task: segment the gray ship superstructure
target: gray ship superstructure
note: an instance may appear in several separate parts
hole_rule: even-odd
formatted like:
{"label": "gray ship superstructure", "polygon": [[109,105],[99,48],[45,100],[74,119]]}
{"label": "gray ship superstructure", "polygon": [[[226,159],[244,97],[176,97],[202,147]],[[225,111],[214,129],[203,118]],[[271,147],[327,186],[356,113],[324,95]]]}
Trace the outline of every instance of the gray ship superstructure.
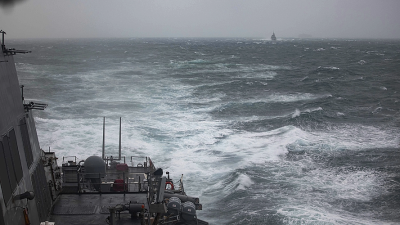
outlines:
{"label": "gray ship superstructure", "polygon": [[[4,37],[5,32],[1,31],[2,39],[0,54],[0,225],[29,224],[54,224],[58,225],[73,224],[209,224],[197,218],[197,211],[203,209],[198,198],[189,196],[185,194],[182,178],[176,184],[170,179],[168,171],[164,174],[162,168],[156,168],[152,161],[149,157],[134,156],[121,156],[121,136],[118,156],[107,155],[104,146],[105,141],[103,136],[103,150],[101,156],[91,156],[79,162],[75,156],[63,157],[61,167],[57,163],[57,158],[54,152],[44,151],[40,148],[32,110],[43,110],[48,105],[37,102],[28,102],[24,100],[23,91],[23,86],[19,84],[13,56],[19,53],[28,53],[29,51],[11,49],[5,48]],[[106,129],[103,125],[103,135]]]}
{"label": "gray ship superstructure", "polygon": [[276,37],[274,31],[272,37],[271,35],[271,40],[274,41],[276,41]]}

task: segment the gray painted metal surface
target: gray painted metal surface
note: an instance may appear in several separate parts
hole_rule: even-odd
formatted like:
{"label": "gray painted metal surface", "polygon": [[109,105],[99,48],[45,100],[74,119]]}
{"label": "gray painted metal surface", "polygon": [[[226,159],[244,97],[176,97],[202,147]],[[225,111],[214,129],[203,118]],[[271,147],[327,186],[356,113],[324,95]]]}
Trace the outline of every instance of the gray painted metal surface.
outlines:
{"label": "gray painted metal surface", "polygon": [[[109,212],[108,208],[116,206],[118,204],[123,204],[131,202],[139,202],[147,205],[147,193],[129,193],[127,194],[120,193],[116,194],[86,194],[82,195],[70,194],[64,194],[60,195],[54,207],[54,209],[49,221],[53,221],[58,225],[99,224],[99,222],[106,225],[105,220]],[[121,225],[128,224],[140,224],[139,218],[132,218],[128,211],[122,212],[118,215],[117,224]]]}
{"label": "gray painted metal surface", "polygon": [[[41,152],[34,123],[33,116],[31,111],[25,111],[23,103],[18,79],[14,62],[13,53],[7,52],[3,46],[0,50],[0,143],[2,146],[2,152],[0,152],[0,157],[5,157],[9,158],[6,164],[6,171],[1,171],[7,175],[1,177],[0,184],[0,224],[25,224],[24,209],[29,209],[29,219],[32,224],[40,224],[37,207],[37,199],[29,200],[12,200],[13,196],[18,195],[33,190],[31,176],[40,161]],[[32,162],[29,169],[26,158],[27,156],[25,149],[29,150],[31,154],[28,161]],[[6,186],[10,187],[11,197],[8,197],[9,193]],[[16,179],[14,186],[12,179]],[[21,124],[25,125],[23,130]],[[25,142],[23,136],[26,138]]]}

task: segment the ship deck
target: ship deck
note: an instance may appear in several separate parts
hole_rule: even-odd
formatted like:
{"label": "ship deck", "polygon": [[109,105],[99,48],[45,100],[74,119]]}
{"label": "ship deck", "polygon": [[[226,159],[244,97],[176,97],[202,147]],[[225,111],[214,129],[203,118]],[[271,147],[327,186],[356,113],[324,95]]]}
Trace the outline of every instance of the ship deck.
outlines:
{"label": "ship deck", "polygon": [[[49,219],[50,222],[55,222],[55,224],[60,225],[106,224],[106,219],[110,214],[108,208],[116,206],[118,204],[126,204],[130,202],[135,202],[144,204],[146,209],[148,206],[146,198],[148,193],[101,193],[86,193],[84,194],[63,194],[59,196],[55,203]],[[132,218],[128,211],[124,211],[117,215],[116,224],[120,225],[131,224],[141,224],[139,219]]]}

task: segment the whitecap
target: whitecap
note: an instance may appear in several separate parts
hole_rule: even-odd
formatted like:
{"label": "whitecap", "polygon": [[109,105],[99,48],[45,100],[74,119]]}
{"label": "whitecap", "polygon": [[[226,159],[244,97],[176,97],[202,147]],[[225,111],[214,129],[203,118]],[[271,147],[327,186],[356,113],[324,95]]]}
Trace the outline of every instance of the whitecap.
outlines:
{"label": "whitecap", "polygon": [[307,79],[308,78],[310,77],[307,76],[303,78],[299,81],[303,81]]}
{"label": "whitecap", "polygon": [[374,114],[379,113],[382,109],[382,107],[378,107],[376,108],[371,112]]}
{"label": "whitecap", "polygon": [[328,95],[316,95],[308,93],[304,93],[288,94],[283,94],[275,93],[269,96],[268,95],[268,100],[264,102],[293,102],[302,101],[315,100],[315,99],[331,97],[328,93]]}
{"label": "whitecap", "polygon": [[304,110],[304,112],[306,112],[310,113],[315,111],[319,111],[323,110],[322,107],[318,107],[316,108],[312,108]]}
{"label": "whitecap", "polygon": [[300,116],[301,113],[299,109],[295,109],[295,111],[292,115],[292,119],[293,118]]}
{"label": "whitecap", "polygon": [[361,65],[362,65],[366,63],[366,61],[365,60],[361,60],[357,63]]}
{"label": "whitecap", "polygon": [[332,66],[330,67],[323,67],[319,66],[318,69],[334,70],[340,70],[340,68]]}
{"label": "whitecap", "polygon": [[244,190],[254,184],[254,183],[249,176],[242,174],[241,173],[237,179],[237,181],[238,185],[236,189],[239,190]]}

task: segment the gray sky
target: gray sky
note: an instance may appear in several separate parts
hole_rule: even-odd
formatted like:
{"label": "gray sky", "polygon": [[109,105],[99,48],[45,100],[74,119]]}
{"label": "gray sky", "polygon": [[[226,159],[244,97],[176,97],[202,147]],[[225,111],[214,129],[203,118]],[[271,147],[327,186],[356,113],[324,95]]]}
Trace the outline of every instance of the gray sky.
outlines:
{"label": "gray sky", "polygon": [[400,39],[400,0],[114,0],[110,1],[100,0],[26,0],[17,2],[14,6],[0,8],[0,29],[7,32],[7,38],[19,38],[102,37],[250,37],[269,38],[274,30],[278,37],[297,37],[301,34],[309,34],[313,37],[330,38],[393,38]]}

